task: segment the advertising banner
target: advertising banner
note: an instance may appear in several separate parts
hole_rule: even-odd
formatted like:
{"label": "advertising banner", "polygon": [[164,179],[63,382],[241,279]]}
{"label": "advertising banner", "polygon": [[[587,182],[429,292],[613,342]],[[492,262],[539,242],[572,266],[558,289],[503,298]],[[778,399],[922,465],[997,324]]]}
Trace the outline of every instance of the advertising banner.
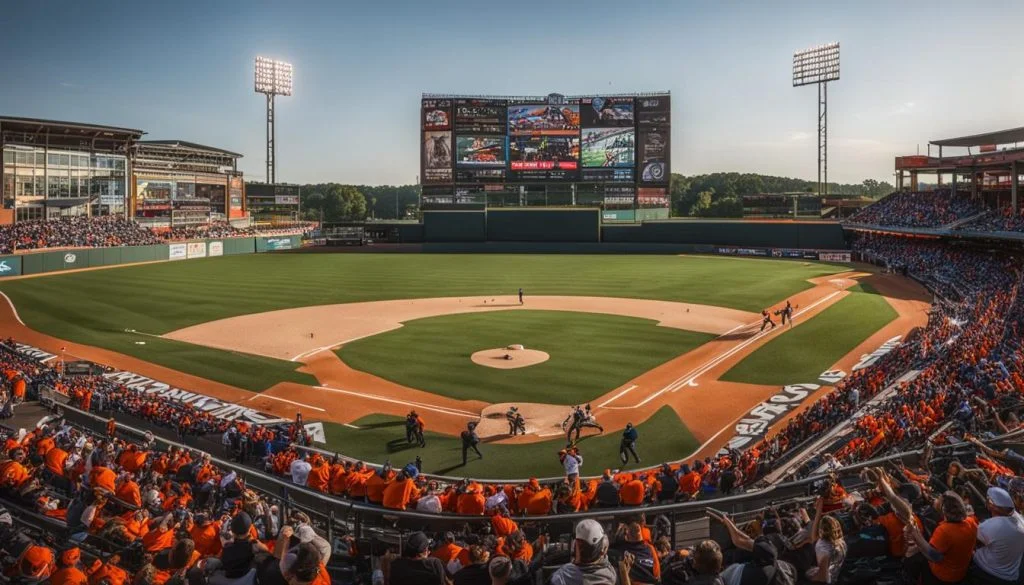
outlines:
{"label": "advertising banner", "polygon": [[847,263],[851,262],[851,252],[818,252],[818,259],[827,262],[838,262]]}
{"label": "advertising banner", "polygon": [[630,97],[592,97],[581,99],[580,108],[581,125],[585,128],[600,127],[633,127],[635,123],[634,110],[634,99]]}
{"label": "advertising banner", "polygon": [[175,244],[171,244],[168,246],[169,252],[169,260],[179,260],[187,258],[187,248],[186,244],[180,243]]}
{"label": "advertising banner", "polygon": [[509,151],[510,169],[518,179],[559,180],[572,179],[577,176],[579,164],[579,138],[574,136],[518,136],[510,139]]}
{"label": "advertising banner", "polygon": [[670,134],[667,128],[663,129],[655,129],[641,130],[639,134],[639,143],[637,155],[639,162],[639,178],[642,183],[666,184],[669,180]]}
{"label": "advertising banner", "polygon": [[261,413],[251,408],[232,403],[226,402],[198,393],[189,392],[141,375],[128,371],[114,371],[102,375],[109,380],[123,385],[128,389],[143,395],[153,396],[165,400],[190,405],[199,410],[220,419],[230,421],[240,420],[257,425],[264,425],[290,422],[289,420]]}
{"label": "advertising banner", "polygon": [[785,386],[782,391],[774,395],[754,408],[735,425],[735,436],[728,442],[728,447],[732,449],[742,449],[764,438],[772,426],[801,404],[807,397],[820,388],[819,384],[795,384]]}
{"label": "advertising banner", "polygon": [[651,126],[658,127],[666,127],[670,126],[670,96],[666,95],[654,96],[640,97],[636,99],[636,111],[637,125],[641,127]]}
{"label": "advertising banner", "polygon": [[275,195],[275,205],[299,205],[299,197],[292,195]]}
{"label": "advertising banner", "polygon": [[452,162],[452,131],[425,131],[423,137],[423,169],[422,182],[427,183],[451,183],[453,175]]}
{"label": "advertising banner", "polygon": [[190,242],[186,244],[186,254],[188,259],[206,257],[206,252],[207,250],[205,242]]}
{"label": "advertising banner", "polygon": [[16,342],[15,345],[16,350],[23,355],[41,362],[46,362],[57,357],[57,355],[33,346]]}
{"label": "advertising banner", "polygon": [[505,135],[507,127],[507,101],[500,99],[488,99],[466,98],[455,100],[454,111],[454,122],[455,132],[460,135],[464,133],[471,134],[490,134]]}
{"label": "advertising banner", "polygon": [[219,256],[223,256],[223,241],[214,241],[209,243],[208,248],[208,255],[211,257]]}
{"label": "advertising banner", "polygon": [[22,272],[21,257],[17,256],[8,256],[0,260],[0,278],[12,276],[20,276]]}
{"label": "advertising banner", "polygon": [[292,239],[289,237],[284,237],[280,238],[270,238],[266,240],[267,250],[285,250],[292,249]]}
{"label": "advertising banner", "polygon": [[525,104],[508,106],[508,129],[510,135],[543,136],[555,136],[578,137],[580,126],[580,106],[576,104],[553,105],[549,104]]}

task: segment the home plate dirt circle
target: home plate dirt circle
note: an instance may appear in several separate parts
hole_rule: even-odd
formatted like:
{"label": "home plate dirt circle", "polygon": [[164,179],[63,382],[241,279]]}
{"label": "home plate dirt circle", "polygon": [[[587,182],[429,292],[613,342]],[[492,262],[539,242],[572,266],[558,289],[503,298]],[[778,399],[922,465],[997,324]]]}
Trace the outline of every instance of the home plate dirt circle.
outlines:
{"label": "home plate dirt circle", "polygon": [[546,352],[525,348],[518,344],[504,347],[477,351],[471,355],[471,360],[478,365],[501,369],[513,369],[531,366],[547,361],[550,356]]}

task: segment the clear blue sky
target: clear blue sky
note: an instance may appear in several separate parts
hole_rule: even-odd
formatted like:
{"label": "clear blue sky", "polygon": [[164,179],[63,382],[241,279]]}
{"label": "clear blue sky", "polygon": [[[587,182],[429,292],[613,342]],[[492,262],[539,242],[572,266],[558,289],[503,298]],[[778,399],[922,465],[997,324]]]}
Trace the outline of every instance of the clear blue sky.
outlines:
{"label": "clear blue sky", "polygon": [[792,50],[834,40],[842,42],[842,79],[830,87],[830,180],[892,179],[892,156],[911,153],[930,139],[1024,125],[1024,39],[1019,31],[1024,15],[1022,0],[857,2],[587,0],[571,2],[370,1],[336,0],[277,2],[222,0],[165,2],[57,1],[4,2],[4,31],[0,38],[0,113],[144,128],[152,139],[184,139],[244,153],[241,168],[253,179],[264,178],[264,101],[252,91],[252,61],[258,53],[295,63],[295,96],[278,100],[278,180],[293,182],[412,183],[419,171],[418,104],[421,92],[528,94],[671,90],[673,94],[673,172],[743,171],[810,178],[815,177],[815,88],[791,88]]}

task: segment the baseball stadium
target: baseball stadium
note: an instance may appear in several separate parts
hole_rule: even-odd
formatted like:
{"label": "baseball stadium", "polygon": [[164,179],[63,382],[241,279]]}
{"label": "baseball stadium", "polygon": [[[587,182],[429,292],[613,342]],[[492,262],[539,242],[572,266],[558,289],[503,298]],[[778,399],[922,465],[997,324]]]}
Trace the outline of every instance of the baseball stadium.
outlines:
{"label": "baseball stadium", "polygon": [[[1024,127],[929,140],[926,155],[892,152],[895,185],[886,196],[829,203],[826,150],[819,149],[819,193],[757,193],[743,200],[745,218],[678,217],[670,146],[681,103],[669,92],[520,95],[424,94],[408,100],[419,148],[418,200],[406,219],[396,219],[314,220],[301,208],[315,198],[305,188],[275,181],[274,96],[291,96],[291,64],[256,58],[255,88],[267,98],[267,182],[247,181],[236,152],[183,140],[149,140],[136,128],[0,115],[0,146],[4,160],[0,216],[0,568],[11,583],[349,583],[747,584],[1020,583],[1024,580],[1024,297],[1024,216],[1017,201]],[[794,54],[794,86],[839,81],[837,43]]]}

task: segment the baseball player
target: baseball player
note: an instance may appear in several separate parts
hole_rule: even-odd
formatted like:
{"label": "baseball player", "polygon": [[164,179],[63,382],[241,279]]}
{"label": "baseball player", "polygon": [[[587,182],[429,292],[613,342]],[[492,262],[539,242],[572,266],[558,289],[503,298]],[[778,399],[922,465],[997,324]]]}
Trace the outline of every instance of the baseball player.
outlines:
{"label": "baseball player", "polygon": [[518,296],[520,305],[524,305],[524,293],[522,288],[520,287],[518,290]]}
{"label": "baseball player", "polygon": [[525,420],[516,406],[512,406],[506,413],[506,417],[509,427],[509,435],[514,436],[517,434],[526,434],[525,427]]}
{"label": "baseball player", "polygon": [[786,305],[781,311],[781,322],[784,327],[788,322],[790,326],[792,326],[793,312],[794,310],[790,302],[787,299]]}
{"label": "baseball player", "polygon": [[761,311],[762,317],[762,324],[760,330],[762,332],[765,330],[766,326],[770,324],[773,330],[776,326],[775,322],[772,320],[771,313],[766,309]]}
{"label": "baseball player", "polygon": [[480,441],[479,437],[475,431],[477,424],[476,422],[469,422],[466,430],[462,432],[460,436],[462,443],[462,465],[465,466],[467,462],[467,454],[469,449],[471,449],[475,452],[479,459],[484,459],[477,447]]}

